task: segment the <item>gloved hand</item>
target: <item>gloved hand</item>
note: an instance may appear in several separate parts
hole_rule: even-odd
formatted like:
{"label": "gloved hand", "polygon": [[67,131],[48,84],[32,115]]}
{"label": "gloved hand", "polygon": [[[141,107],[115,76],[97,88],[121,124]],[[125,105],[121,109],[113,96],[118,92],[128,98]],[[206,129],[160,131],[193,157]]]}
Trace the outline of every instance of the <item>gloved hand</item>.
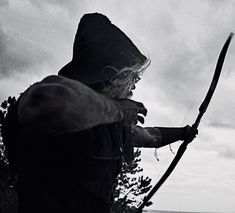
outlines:
{"label": "gloved hand", "polygon": [[118,105],[119,105],[121,110],[123,114],[123,120],[122,122],[123,126],[129,126],[137,124],[138,121],[143,124],[144,122],[144,117],[143,117],[140,115],[146,116],[147,114],[147,110],[141,102],[137,102],[129,99],[119,99],[121,100],[117,100]]}
{"label": "gloved hand", "polygon": [[195,128],[188,125],[184,127],[184,131],[183,140],[188,141],[188,143],[192,142],[198,133],[198,130]]}

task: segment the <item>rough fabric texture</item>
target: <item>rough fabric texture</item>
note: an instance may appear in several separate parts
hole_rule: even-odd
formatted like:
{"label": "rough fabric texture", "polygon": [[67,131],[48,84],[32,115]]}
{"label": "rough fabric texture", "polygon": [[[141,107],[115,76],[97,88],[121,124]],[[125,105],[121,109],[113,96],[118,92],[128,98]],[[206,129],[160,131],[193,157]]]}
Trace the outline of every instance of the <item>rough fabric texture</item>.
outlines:
{"label": "rough fabric texture", "polygon": [[26,176],[20,177],[17,187],[19,206],[18,213],[49,213],[54,212],[58,213],[73,212],[84,212],[91,213],[96,212],[109,213],[111,202],[113,180],[120,169],[120,160],[90,160],[84,159],[85,163],[77,162],[80,168],[74,169],[69,168],[61,170],[61,168],[46,168],[33,171],[34,170],[25,171],[25,173],[21,173],[21,175],[28,175]]}
{"label": "rough fabric texture", "polygon": [[[112,185],[115,178],[118,174],[121,167],[121,147],[123,142],[122,133],[122,128],[117,124],[109,124],[111,125],[98,126],[91,129],[78,132],[57,135],[52,135],[39,130],[19,132],[19,129],[10,128],[5,127],[6,135],[3,136],[8,140],[8,146],[14,156],[10,163],[16,167],[14,172],[18,173],[18,179],[17,188],[19,207],[19,213],[59,212],[109,212],[112,192]],[[7,114],[11,119],[8,127],[13,123],[18,126],[17,122],[16,109]]]}
{"label": "rough fabric texture", "polygon": [[87,85],[94,84],[100,82],[104,82],[111,79],[116,73],[112,67],[119,70],[125,67],[131,67],[137,64],[144,64],[146,57],[142,54],[128,37],[105,16],[97,13],[86,14],[81,18],[75,38],[73,50],[73,59],[59,71],[59,75],[60,75],[77,80]]}
{"label": "rough fabric texture", "polygon": [[75,132],[85,130],[98,125],[110,123],[120,122],[123,118],[122,110],[120,108],[118,104],[104,96],[97,93],[85,85],[77,81],[60,76],[50,76],[32,86],[24,92],[19,103],[18,114],[19,123],[26,129],[40,129],[46,132],[49,132],[53,134],[59,134],[69,132]]}

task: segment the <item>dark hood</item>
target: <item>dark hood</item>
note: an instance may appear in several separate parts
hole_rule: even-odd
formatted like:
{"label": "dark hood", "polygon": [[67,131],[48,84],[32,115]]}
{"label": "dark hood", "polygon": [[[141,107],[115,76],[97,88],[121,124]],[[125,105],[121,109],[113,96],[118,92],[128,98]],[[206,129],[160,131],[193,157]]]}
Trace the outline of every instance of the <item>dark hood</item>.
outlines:
{"label": "dark hood", "polygon": [[132,66],[136,64],[142,64],[146,61],[146,57],[142,54],[128,37],[105,16],[97,13],[86,14],[81,18],[75,38],[73,49],[73,57],[71,62],[70,62],[61,69],[58,74],[69,78],[77,80],[87,85],[89,85],[109,80],[116,74],[113,69],[109,69],[110,66],[119,69]]}

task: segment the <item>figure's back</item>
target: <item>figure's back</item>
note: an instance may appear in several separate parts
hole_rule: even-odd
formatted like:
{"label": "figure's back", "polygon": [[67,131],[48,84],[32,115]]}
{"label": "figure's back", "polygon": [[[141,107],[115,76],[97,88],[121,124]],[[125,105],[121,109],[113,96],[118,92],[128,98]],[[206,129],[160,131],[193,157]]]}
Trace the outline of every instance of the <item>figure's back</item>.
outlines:
{"label": "figure's back", "polygon": [[[65,212],[108,212],[110,205],[111,190],[114,179],[120,170],[121,162],[120,144],[121,142],[121,131],[117,124],[98,126],[92,129],[76,133],[64,134],[53,136],[37,131],[20,132],[21,128],[17,123],[17,108],[9,113],[8,118],[12,117],[8,122],[9,126],[16,126],[13,128],[8,128],[8,136],[11,135],[9,143],[12,153],[9,154],[14,158],[10,165],[14,165],[15,171],[18,175],[18,181],[16,188],[18,195],[19,208],[18,213]],[[15,132],[17,126],[17,134]]]}

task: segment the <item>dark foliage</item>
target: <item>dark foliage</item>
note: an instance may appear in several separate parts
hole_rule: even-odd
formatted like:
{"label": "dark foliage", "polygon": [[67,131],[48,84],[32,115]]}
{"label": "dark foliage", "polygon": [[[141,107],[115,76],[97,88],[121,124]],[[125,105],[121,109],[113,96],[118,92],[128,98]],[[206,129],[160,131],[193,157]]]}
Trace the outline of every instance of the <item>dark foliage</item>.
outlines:
{"label": "dark foliage", "polygon": [[140,156],[142,152],[138,149],[136,149],[134,153],[134,160],[131,164],[127,164],[124,160],[123,166],[121,172],[118,177],[116,182],[113,187],[113,191],[114,201],[113,205],[112,210],[113,213],[118,213],[135,212],[139,203],[143,201],[142,200],[145,194],[150,190],[151,186],[151,178],[147,177],[145,177],[142,175],[138,175],[138,173],[142,173],[143,169],[139,167],[139,163],[141,160]]}
{"label": "dark foliage", "polygon": [[[10,171],[9,164],[5,147],[2,140],[1,131],[0,134],[0,212],[3,213],[16,213],[17,205],[17,198],[16,193],[13,189],[8,186],[10,186],[9,182],[10,178]],[[1,129],[3,120],[9,108],[14,104],[16,100],[15,97],[7,97],[9,98],[1,103],[0,114],[0,131]]]}

